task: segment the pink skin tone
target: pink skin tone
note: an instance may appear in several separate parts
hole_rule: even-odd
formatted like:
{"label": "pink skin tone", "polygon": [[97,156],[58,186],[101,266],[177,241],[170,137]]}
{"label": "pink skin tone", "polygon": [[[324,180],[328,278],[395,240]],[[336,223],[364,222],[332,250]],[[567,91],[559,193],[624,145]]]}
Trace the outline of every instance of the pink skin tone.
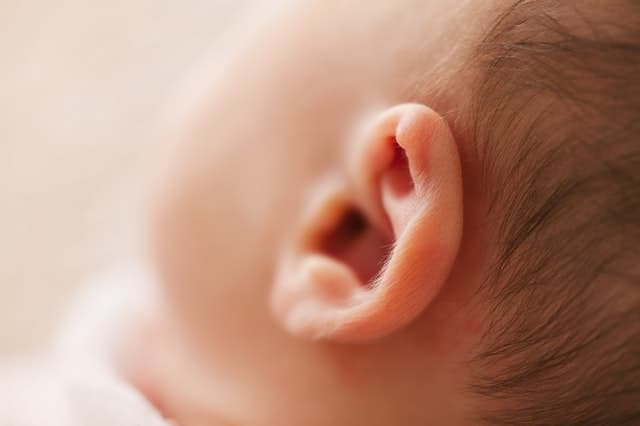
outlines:
{"label": "pink skin tone", "polygon": [[[183,426],[218,425],[265,426],[385,425],[467,425],[476,401],[464,391],[470,375],[468,360],[482,333],[482,310],[473,295],[483,275],[488,250],[484,200],[477,177],[479,165],[471,158],[465,123],[471,74],[457,73],[472,45],[497,12],[495,2],[381,1],[363,2],[312,1],[271,6],[270,15],[251,21],[194,86],[199,96],[190,103],[175,129],[154,197],[154,249],[167,299],[144,342],[134,380],[166,414]],[[458,120],[444,120],[441,116],[455,110]]]}

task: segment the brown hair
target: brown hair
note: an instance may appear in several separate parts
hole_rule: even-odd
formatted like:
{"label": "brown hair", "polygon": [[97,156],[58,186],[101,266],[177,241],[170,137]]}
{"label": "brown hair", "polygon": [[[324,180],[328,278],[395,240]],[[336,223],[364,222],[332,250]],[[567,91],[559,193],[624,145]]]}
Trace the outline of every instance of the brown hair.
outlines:
{"label": "brown hair", "polygon": [[484,182],[492,201],[489,213],[498,223],[494,263],[480,291],[489,301],[489,325],[481,348],[472,361],[477,373],[470,387],[485,400],[480,419],[490,425],[640,425],[640,2],[630,0],[593,1],[519,0],[500,16],[481,43],[474,59],[483,69],[474,94],[474,135],[476,152],[484,168]]}

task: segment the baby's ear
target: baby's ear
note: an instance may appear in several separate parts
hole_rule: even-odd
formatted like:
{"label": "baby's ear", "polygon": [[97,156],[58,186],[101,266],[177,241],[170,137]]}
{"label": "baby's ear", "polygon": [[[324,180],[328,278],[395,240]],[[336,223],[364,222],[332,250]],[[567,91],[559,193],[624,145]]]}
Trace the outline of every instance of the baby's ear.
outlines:
{"label": "baby's ear", "polygon": [[406,326],[419,316],[431,304],[445,284],[457,255],[462,233],[463,214],[461,168],[457,146],[445,120],[431,109],[421,105],[405,104],[390,108],[370,121],[363,133],[350,144],[347,166],[347,178],[337,181],[337,185],[317,189],[309,214],[283,255],[272,292],[272,309],[288,332],[305,337],[352,341],[381,338]]}

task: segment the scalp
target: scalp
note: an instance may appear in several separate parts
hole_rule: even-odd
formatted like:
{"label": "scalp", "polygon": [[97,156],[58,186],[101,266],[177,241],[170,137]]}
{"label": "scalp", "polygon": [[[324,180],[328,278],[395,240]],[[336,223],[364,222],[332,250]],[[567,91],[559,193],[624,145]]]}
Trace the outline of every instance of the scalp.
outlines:
{"label": "scalp", "polygon": [[488,214],[496,223],[493,265],[480,292],[488,307],[490,323],[481,349],[473,360],[478,373],[471,390],[482,395],[488,404],[480,417],[490,424],[564,425],[635,424],[640,421],[640,269],[640,63],[640,3],[623,0],[611,2],[604,8],[591,1],[519,0],[501,15],[480,44],[472,63],[482,69],[473,96],[473,131],[475,152],[483,168],[483,182],[491,201]]}

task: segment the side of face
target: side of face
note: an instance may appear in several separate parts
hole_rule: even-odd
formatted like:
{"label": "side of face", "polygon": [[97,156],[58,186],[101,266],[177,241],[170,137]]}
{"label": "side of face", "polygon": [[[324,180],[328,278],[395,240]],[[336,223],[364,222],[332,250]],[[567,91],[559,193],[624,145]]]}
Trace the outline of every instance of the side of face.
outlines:
{"label": "side of face", "polygon": [[[433,0],[419,6],[426,11],[417,18],[412,1],[399,7],[376,1],[366,8],[347,2],[329,6],[321,2],[285,6],[253,24],[254,31],[237,42],[197,88],[201,93],[178,128],[158,187],[154,219],[157,262],[179,332],[182,362],[189,358],[189,368],[179,369],[174,359],[176,388],[198,390],[171,407],[176,418],[196,422],[221,417],[242,425],[315,425],[464,424],[469,404],[465,393],[466,359],[482,331],[481,314],[474,308],[472,295],[483,267],[483,228],[478,213],[482,199],[473,183],[474,165],[468,162],[461,132],[444,119],[441,111],[465,97],[462,83],[449,91],[439,87],[460,58],[452,53],[462,37],[455,29],[477,11],[463,5],[452,7]],[[426,69],[433,98],[429,105],[408,102],[407,76]]]}

